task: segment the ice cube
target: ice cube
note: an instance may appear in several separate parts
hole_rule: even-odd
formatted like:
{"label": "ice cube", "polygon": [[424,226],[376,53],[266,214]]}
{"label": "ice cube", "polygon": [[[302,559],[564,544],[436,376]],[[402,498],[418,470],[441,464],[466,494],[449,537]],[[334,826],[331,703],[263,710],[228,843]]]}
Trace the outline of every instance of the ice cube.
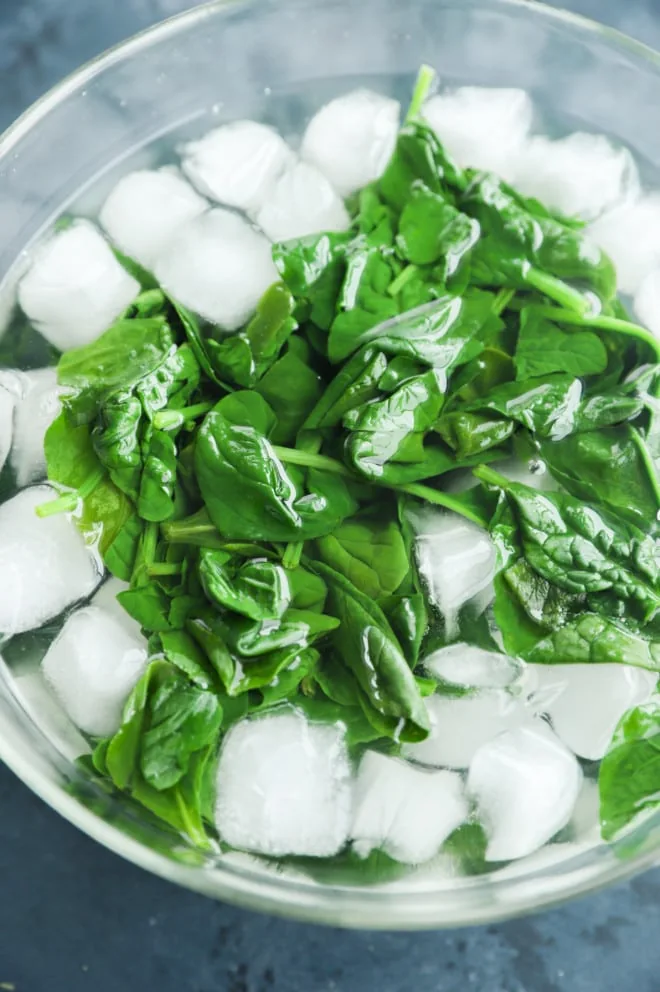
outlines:
{"label": "ice cube", "polygon": [[61,631],[48,650],[42,663],[44,676],[74,724],[84,732],[96,737],[104,737],[114,734],[121,724],[122,710],[128,696],[145,669],[148,654],[146,639],[128,634],[120,623],[101,609],[91,606],[75,611],[68,617]]}
{"label": "ice cube", "polygon": [[229,731],[222,746],[217,775],[216,825],[221,838],[233,847],[273,856],[291,854],[323,857],[335,854],[347,840],[351,814],[351,777],[343,730],[339,725],[310,724],[301,714],[288,712],[240,722]]}
{"label": "ice cube", "polygon": [[601,841],[600,820],[600,795],[597,781],[585,778],[574,808],[568,827],[572,841],[579,843],[590,844],[596,844]]}
{"label": "ice cube", "polygon": [[[429,597],[443,615],[447,639],[455,637],[458,631],[458,617],[460,609],[468,602],[490,588],[496,567],[496,550],[486,531],[457,514],[429,509],[416,510],[409,516],[416,535],[416,553],[420,573],[428,589]],[[490,592],[479,605],[485,609]]]}
{"label": "ice cube", "polygon": [[655,268],[645,276],[634,297],[634,311],[639,321],[643,324],[657,336],[660,336],[660,268]]}
{"label": "ice cube", "polygon": [[157,260],[154,271],[162,286],[184,305],[227,331],[237,330],[251,316],[261,295],[279,277],[271,256],[271,247],[267,240],[238,215],[222,209],[213,209],[182,226]]}
{"label": "ice cube", "polygon": [[63,351],[89,343],[107,329],[139,292],[139,285],[118,262],[107,242],[92,224],[84,220],[78,220],[65,229],[55,233],[36,249],[31,267],[19,284],[18,294],[21,307],[38,329],[56,348]]}
{"label": "ice cube", "polygon": [[639,179],[635,162],[626,148],[615,148],[605,136],[578,132],[558,140],[552,140],[544,136],[534,136],[521,148],[514,179],[515,187],[525,195],[537,198],[547,206],[567,216],[577,216],[586,220],[593,219],[623,200],[639,194]]}
{"label": "ice cube", "polygon": [[119,181],[106,200],[101,210],[99,219],[109,236],[122,252],[135,259],[148,269],[152,268],[159,254],[183,224],[204,212],[208,204],[176,171],[167,168],[155,171],[143,170],[130,173]]}
{"label": "ice cube", "polygon": [[625,293],[635,294],[647,274],[660,264],[660,194],[649,194],[632,201],[623,203],[606,212],[588,227],[588,232],[593,240],[611,259],[616,267],[619,290]]}
{"label": "ice cube", "polygon": [[484,688],[504,688],[517,680],[522,672],[523,664],[519,660],[498,652],[490,651],[461,642],[439,649],[423,659],[422,664],[431,674],[446,682],[465,687]]}
{"label": "ice cube", "polygon": [[406,757],[433,767],[467,768],[479,748],[504,731],[518,726],[529,718],[530,714],[521,701],[504,690],[483,690],[476,693],[456,698],[440,695],[431,695],[425,701],[431,724],[430,734],[425,740],[415,743],[406,743],[401,752]]}
{"label": "ice cube", "polygon": [[530,672],[536,679],[536,687],[530,698],[530,705],[535,712],[547,714],[556,733],[567,746],[583,759],[598,760],[604,756],[618,722],[626,711],[647,701],[653,693],[658,680],[658,674],[623,664],[586,663],[579,664],[528,665]]}
{"label": "ice cube", "polygon": [[74,522],[68,515],[60,514],[39,518],[35,511],[38,506],[55,498],[57,494],[49,485],[40,485],[24,490],[0,506],[0,634],[11,635],[38,627],[61,613],[71,604],[91,594],[100,581],[101,569],[94,551],[86,545]]}
{"label": "ice cube", "polygon": [[10,451],[12,443],[13,431],[14,412],[17,400],[17,396],[0,375],[0,472],[2,471]]}
{"label": "ice cube", "polygon": [[282,137],[271,127],[254,121],[242,120],[222,126],[210,132],[200,140],[187,144],[182,151],[182,167],[187,176],[201,192],[215,201],[253,213],[258,211],[267,200],[274,184],[295,156]]}
{"label": "ice cube", "polygon": [[45,477],[46,473],[46,462],[44,448],[45,435],[51,424],[60,413],[61,407],[60,397],[65,390],[57,384],[57,372],[55,368],[48,367],[18,374],[20,383],[21,397],[15,406],[13,441],[10,459],[18,486],[22,488]]}
{"label": "ice cube", "polygon": [[129,584],[111,575],[97,590],[91,600],[91,605],[100,609],[117,621],[127,633],[137,637],[141,634],[141,625],[129,615],[117,599],[118,594],[130,588]]}
{"label": "ice cube", "polygon": [[374,848],[380,848],[396,860],[408,864],[419,864],[433,857],[449,834],[461,824],[469,812],[460,776],[449,771],[433,771],[415,767],[404,761],[368,750],[361,759],[355,786],[354,813],[350,835],[353,841],[353,848],[360,857],[367,857]]}
{"label": "ice cube", "polygon": [[342,196],[346,196],[381,176],[394,150],[399,124],[400,102],[366,89],[357,89],[337,98],[322,107],[309,122],[302,141],[301,157],[319,169]]}
{"label": "ice cube", "polygon": [[467,782],[468,793],[475,799],[488,837],[486,861],[502,861],[521,858],[539,849],[568,823],[573,812],[582,782],[582,772],[576,759],[547,725],[538,720],[503,733],[486,743],[476,752],[470,765]]}
{"label": "ice cube", "polygon": [[428,101],[423,108],[423,116],[436,133],[449,153],[463,166],[495,172],[505,178],[511,179],[532,123],[533,107],[529,95],[521,89],[500,88],[464,87],[453,92],[440,94]]}
{"label": "ice cube", "polygon": [[266,201],[255,217],[256,223],[272,241],[284,241],[328,231],[346,231],[350,225],[350,219],[342,200],[326,178],[317,168],[305,162],[297,162],[286,169],[273,187]]}

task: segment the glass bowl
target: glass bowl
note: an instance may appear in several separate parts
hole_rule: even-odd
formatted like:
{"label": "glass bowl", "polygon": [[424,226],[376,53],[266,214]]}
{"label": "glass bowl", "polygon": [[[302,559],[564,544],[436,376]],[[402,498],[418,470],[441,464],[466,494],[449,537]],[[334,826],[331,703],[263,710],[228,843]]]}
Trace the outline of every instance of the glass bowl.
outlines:
{"label": "glass bowl", "polygon": [[[660,136],[656,109],[660,104],[660,57],[646,47],[594,23],[522,0],[350,0],[230,0],[196,8],[133,39],[78,71],[33,106],[0,140],[0,310],[11,304],[12,287],[31,242],[65,209],[91,213],[117,173],[152,160],[166,144],[223,120],[246,116],[271,120],[290,135],[321,102],[361,81],[386,92],[404,92],[423,61],[436,67],[444,83],[523,87],[532,94],[546,130],[569,131],[579,128],[606,133],[629,146],[638,158],[644,179],[660,186]],[[29,682],[0,659],[0,758],[45,801],[96,840],[144,868],[187,887],[242,906],[318,922],[353,927],[416,929],[482,923],[535,910],[627,877],[656,863],[660,849],[660,814],[649,819],[619,844],[556,844],[509,867],[480,876],[453,878],[442,861],[413,872],[405,879],[374,887],[320,883],[292,870],[272,868],[246,855],[209,856],[199,853],[135,812],[128,801],[102,791],[75,766],[76,741],[49,699],[24,691]]]}

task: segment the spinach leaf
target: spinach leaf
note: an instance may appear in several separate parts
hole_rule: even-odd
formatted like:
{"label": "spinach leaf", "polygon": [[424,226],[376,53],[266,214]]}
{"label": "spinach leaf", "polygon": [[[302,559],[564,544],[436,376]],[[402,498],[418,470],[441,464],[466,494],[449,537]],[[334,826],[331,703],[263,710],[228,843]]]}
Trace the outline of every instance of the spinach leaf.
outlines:
{"label": "spinach leaf", "polygon": [[375,603],[362,593],[347,579],[324,564],[316,562],[315,567],[327,583],[329,592],[328,605],[333,614],[339,618],[340,624],[332,638],[335,649],[354,674],[370,704],[383,717],[390,736],[409,741],[424,739],[428,734],[430,726],[427,712],[415,680],[386,617]]}
{"label": "spinach leaf", "polygon": [[379,349],[388,354],[409,356],[448,374],[458,365],[469,361],[481,352],[489,337],[501,328],[502,322],[493,311],[494,296],[480,291],[472,291],[463,297],[446,294],[438,297],[436,301],[357,334],[341,332],[333,327],[328,343],[328,354],[331,362],[341,361],[370,342],[376,341]]}
{"label": "spinach leaf", "polygon": [[[294,442],[297,434],[321,397],[323,391],[322,380],[301,355],[300,348],[293,348],[293,339],[284,355],[274,363],[256,385],[256,389],[269,405],[275,414],[277,422],[271,433],[272,441],[277,444],[288,444]],[[309,350],[305,348],[302,354]]]}
{"label": "spinach leaf", "polygon": [[334,318],[337,300],[346,269],[346,247],[351,239],[351,234],[322,233],[308,237],[275,244],[273,248],[273,260],[283,281],[294,296],[309,305],[309,317],[317,327],[327,331]]}
{"label": "spinach leaf", "polygon": [[82,512],[75,515],[76,523],[82,532],[97,539],[100,553],[104,556],[117,540],[132,513],[131,505],[122,492],[107,478],[103,476],[101,464],[94,450],[88,425],[73,426],[64,410],[47,429],[44,445],[49,480],[74,490],[79,490],[91,480],[94,484],[92,489],[82,502]]}
{"label": "spinach leaf", "polygon": [[646,704],[633,709],[624,716],[616,730],[609,748],[601,763],[598,780],[600,797],[600,816],[602,837],[606,841],[612,841],[622,829],[632,823],[638,815],[654,810],[660,803],[658,792],[658,782],[660,778],[660,701],[655,697]]}
{"label": "spinach leaf", "polygon": [[260,399],[262,408],[256,406],[242,417],[243,423],[236,423],[228,418],[226,401],[222,400],[206,418],[198,433],[195,454],[196,475],[210,517],[220,533],[233,539],[293,542],[319,537],[332,532],[341,521],[354,513],[357,507],[343,479],[324,472],[310,470],[305,473],[286,468],[263,432],[272,413],[258,394],[250,394],[253,400]]}
{"label": "spinach leaf", "polygon": [[432,130],[422,122],[407,122],[400,131],[394,153],[385,171],[375,186],[382,198],[397,211],[401,211],[410,199],[415,185],[420,181],[433,193],[441,194],[450,187],[460,190],[466,185],[465,173],[451,159]]}
{"label": "spinach leaf", "polygon": [[321,559],[335,571],[343,575],[368,598],[378,600],[391,595],[400,587],[410,568],[408,553],[400,527],[394,520],[380,518],[369,515],[354,518],[341,524],[333,534],[318,540],[317,545]]}
{"label": "spinach leaf", "polygon": [[520,328],[514,360],[518,379],[524,380],[557,372],[564,372],[576,377],[596,375],[605,371],[608,361],[607,349],[601,339],[593,331],[564,331],[530,307],[522,310],[520,318]]}
{"label": "spinach leaf", "polygon": [[175,486],[177,470],[177,453],[175,443],[171,434],[150,428],[142,444],[142,454],[143,464],[137,500],[138,513],[143,519],[152,522],[162,522],[172,517],[175,511]]}
{"label": "spinach leaf", "polygon": [[[659,559],[657,542],[632,526],[614,518],[572,497],[557,493],[542,493],[504,478],[488,467],[481,467],[476,473],[481,480],[499,487],[506,494],[516,520],[524,553],[533,570],[546,580],[569,593],[590,595],[590,603],[599,604],[599,594],[611,592],[634,614],[647,621],[655,615],[660,605],[660,597],[657,591],[659,579]],[[610,600],[605,598],[606,608],[610,608]]]}
{"label": "spinach leaf", "polygon": [[444,260],[444,270],[440,281],[444,283],[457,272],[463,258],[477,242],[480,232],[479,223],[460,211],[446,198],[418,183],[412,187],[411,194],[402,211],[398,228],[397,245],[403,256],[414,265],[429,265]]}
{"label": "spinach leaf", "polygon": [[202,585],[209,600],[219,606],[258,621],[281,618],[291,603],[291,592],[286,571],[280,566],[268,561],[256,559],[244,561],[225,552],[209,550],[201,550],[199,564],[199,573]]}
{"label": "spinach leaf", "polygon": [[566,374],[558,373],[548,376],[502,384],[494,388],[482,399],[466,405],[467,412],[478,412],[488,410],[514,420],[541,437],[559,440],[569,434],[575,429],[583,388],[580,380]]}
{"label": "spinach leaf", "polygon": [[526,653],[527,660],[542,664],[565,663],[606,663],[625,664],[660,672],[660,642],[652,640],[628,628],[620,621],[598,614],[585,612],[551,634],[547,634]]}
{"label": "spinach leaf", "polygon": [[558,482],[574,497],[602,505],[612,512],[621,516],[642,529],[653,528],[660,506],[655,470],[643,447],[644,443],[635,429],[627,425],[572,435],[556,443],[542,442],[539,453]]}
{"label": "spinach leaf", "polygon": [[309,431],[338,426],[348,411],[358,407],[379,395],[381,387],[380,382],[388,367],[388,359],[377,347],[367,346],[349,359],[331,382],[305,421],[304,430]]}

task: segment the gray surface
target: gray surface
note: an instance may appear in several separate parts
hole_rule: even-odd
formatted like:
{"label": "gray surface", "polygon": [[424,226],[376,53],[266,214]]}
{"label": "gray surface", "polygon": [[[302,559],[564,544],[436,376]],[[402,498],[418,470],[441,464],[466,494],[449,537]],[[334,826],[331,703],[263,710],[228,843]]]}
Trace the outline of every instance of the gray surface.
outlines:
{"label": "gray surface", "polygon": [[[486,928],[424,934],[348,933],[281,921],[217,904],[153,878],[105,851],[50,811],[5,769],[0,767],[0,990],[11,983],[18,992],[300,992],[471,992],[660,992],[660,872],[653,872],[632,882],[543,915]],[[192,4],[173,0],[0,0],[0,128],[6,124],[58,79],[101,50],[153,22]],[[617,25],[660,48],[660,6],[635,0],[573,0],[565,5]]]}

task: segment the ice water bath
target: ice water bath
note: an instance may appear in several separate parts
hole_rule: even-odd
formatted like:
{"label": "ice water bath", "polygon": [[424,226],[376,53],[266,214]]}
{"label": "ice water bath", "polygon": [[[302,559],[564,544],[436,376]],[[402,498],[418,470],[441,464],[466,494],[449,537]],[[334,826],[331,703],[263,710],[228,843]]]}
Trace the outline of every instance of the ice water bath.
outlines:
{"label": "ice water bath", "polygon": [[660,776],[652,760],[660,729],[657,681],[658,344],[660,325],[660,247],[657,197],[631,152],[600,135],[563,131],[541,118],[523,90],[439,88],[426,67],[417,79],[320,89],[303,113],[294,100],[277,103],[269,120],[230,120],[173,139],[110,171],[66,210],[20,262],[16,301],[0,344],[0,624],[2,652],[21,702],[61,752],[197,849],[231,858],[241,851],[323,880],[386,883],[419,871],[456,876],[514,870],[529,859],[559,859],[614,839],[655,806]]}

